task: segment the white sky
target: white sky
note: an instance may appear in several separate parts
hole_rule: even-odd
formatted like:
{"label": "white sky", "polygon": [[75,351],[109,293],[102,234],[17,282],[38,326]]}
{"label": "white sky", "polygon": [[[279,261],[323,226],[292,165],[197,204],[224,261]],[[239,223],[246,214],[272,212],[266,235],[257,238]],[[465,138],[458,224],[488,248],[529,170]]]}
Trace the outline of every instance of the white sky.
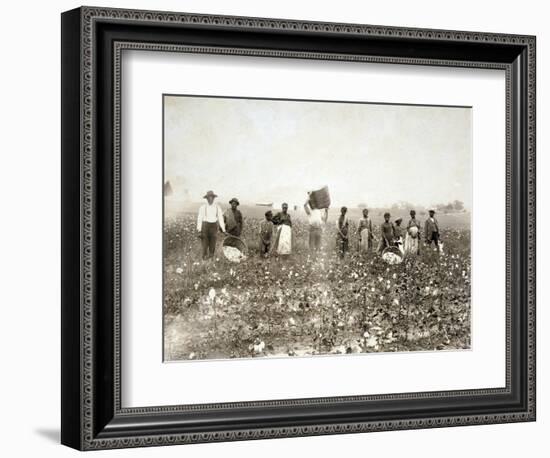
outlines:
{"label": "white sky", "polygon": [[461,199],[469,209],[472,201],[472,112],[471,108],[295,101],[238,99],[178,96],[165,96],[165,180],[170,180],[177,197],[187,190],[190,201],[200,201],[206,190],[213,189],[224,202],[235,195],[242,203],[267,202],[301,204],[305,201],[306,191],[329,185],[333,206],[347,205],[351,208],[362,202],[372,207],[388,206],[399,201],[405,201],[424,206]]}

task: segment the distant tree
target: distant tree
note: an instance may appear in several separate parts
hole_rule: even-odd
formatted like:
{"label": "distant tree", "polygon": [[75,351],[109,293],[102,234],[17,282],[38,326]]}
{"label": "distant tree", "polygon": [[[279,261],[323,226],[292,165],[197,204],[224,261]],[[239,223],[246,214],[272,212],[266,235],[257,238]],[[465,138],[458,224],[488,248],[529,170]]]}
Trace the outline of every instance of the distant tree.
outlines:
{"label": "distant tree", "polygon": [[360,209],[364,209],[367,208],[367,204],[363,202],[361,203],[360,203],[356,206]]}
{"label": "distant tree", "polygon": [[408,210],[416,208],[415,207],[412,203],[405,201],[398,201],[391,206],[391,210],[395,212],[396,211],[401,211]]}
{"label": "distant tree", "polygon": [[464,204],[462,201],[456,200],[455,201],[445,204],[440,204],[436,205],[436,209],[438,212],[447,213],[460,212],[464,211]]}

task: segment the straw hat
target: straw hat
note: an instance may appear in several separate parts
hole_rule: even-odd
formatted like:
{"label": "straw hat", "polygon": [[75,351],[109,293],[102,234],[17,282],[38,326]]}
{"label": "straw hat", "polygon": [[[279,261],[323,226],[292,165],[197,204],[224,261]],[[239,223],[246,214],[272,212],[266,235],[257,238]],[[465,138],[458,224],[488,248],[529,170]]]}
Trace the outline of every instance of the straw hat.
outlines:
{"label": "straw hat", "polygon": [[205,198],[210,197],[214,197],[214,198],[218,197],[217,194],[216,194],[211,190],[210,190],[202,197]]}
{"label": "straw hat", "polygon": [[235,198],[232,198],[229,202],[229,204],[232,204],[234,202],[238,205],[240,205],[240,203],[238,199],[234,197]]}

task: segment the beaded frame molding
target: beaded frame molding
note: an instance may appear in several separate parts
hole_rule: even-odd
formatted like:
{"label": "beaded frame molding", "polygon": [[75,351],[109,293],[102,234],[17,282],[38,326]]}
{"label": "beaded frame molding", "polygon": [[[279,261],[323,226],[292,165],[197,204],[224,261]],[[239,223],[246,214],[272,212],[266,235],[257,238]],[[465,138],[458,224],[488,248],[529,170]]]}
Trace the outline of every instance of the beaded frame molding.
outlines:
{"label": "beaded frame molding", "polygon": [[[62,14],[62,444],[83,450],[375,431],[527,421],[535,420],[535,39],[531,36],[238,17],[83,7]],[[506,384],[505,388],[230,403],[130,408],[121,407],[120,220],[120,131],[121,57],[123,50],[134,50],[250,56],[500,69],[506,73]]]}

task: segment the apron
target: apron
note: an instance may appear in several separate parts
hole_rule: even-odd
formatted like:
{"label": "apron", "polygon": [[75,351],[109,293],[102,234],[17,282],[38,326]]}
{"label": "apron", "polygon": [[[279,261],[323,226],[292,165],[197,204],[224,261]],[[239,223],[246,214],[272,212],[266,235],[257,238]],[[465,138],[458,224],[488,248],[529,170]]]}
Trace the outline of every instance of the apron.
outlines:
{"label": "apron", "polygon": [[284,224],[279,227],[278,241],[276,250],[278,255],[287,255],[291,254],[292,247],[291,232],[291,227],[285,224]]}
{"label": "apron", "polygon": [[405,238],[404,249],[405,255],[410,254],[417,254],[419,246],[419,239],[418,235],[414,238],[408,231]]}
{"label": "apron", "polygon": [[364,228],[363,230],[362,228],[360,235],[361,235],[360,244],[360,251],[363,252],[367,252],[369,249],[369,232],[368,228]]}

